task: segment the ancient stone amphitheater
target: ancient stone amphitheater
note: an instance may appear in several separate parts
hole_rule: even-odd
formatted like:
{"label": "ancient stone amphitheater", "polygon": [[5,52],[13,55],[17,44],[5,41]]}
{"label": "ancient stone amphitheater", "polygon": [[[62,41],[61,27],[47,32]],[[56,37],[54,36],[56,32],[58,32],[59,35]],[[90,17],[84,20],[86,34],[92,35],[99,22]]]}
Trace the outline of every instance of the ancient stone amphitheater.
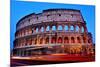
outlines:
{"label": "ancient stone amphitheater", "polygon": [[61,9],[50,9],[44,10],[40,13],[37,14],[33,13],[26,16],[19,20],[16,26],[16,30],[14,43],[13,56],[33,56],[38,55],[55,54],[59,53],[70,54],[82,54],[84,55],[94,53],[93,50],[93,44],[92,37],[91,33],[88,32],[86,25],[86,23],[82,15],[80,10],[72,9],[65,9],[59,8]]}

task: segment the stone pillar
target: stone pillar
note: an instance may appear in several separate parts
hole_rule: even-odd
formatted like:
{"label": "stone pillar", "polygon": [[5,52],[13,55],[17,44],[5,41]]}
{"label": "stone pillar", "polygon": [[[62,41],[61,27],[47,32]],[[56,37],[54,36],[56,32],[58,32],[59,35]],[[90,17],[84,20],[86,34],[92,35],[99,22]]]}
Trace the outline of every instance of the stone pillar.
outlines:
{"label": "stone pillar", "polygon": [[65,27],[64,23],[62,26],[63,33],[65,31],[64,27]]}
{"label": "stone pillar", "polygon": [[62,42],[64,45],[64,38],[66,37],[62,37]]}
{"label": "stone pillar", "polygon": [[74,24],[74,32],[76,32],[76,26]]}
{"label": "stone pillar", "polygon": [[68,37],[69,41],[69,45],[71,42],[71,36]]}
{"label": "stone pillar", "polygon": [[80,39],[81,37],[81,42],[83,45],[83,37],[81,35]]}
{"label": "stone pillar", "polygon": [[18,50],[18,56],[21,56],[21,50]]}
{"label": "stone pillar", "polygon": [[27,34],[27,28],[26,30],[26,36]]}
{"label": "stone pillar", "polygon": [[82,33],[82,28],[83,27],[79,26],[79,33]]}
{"label": "stone pillar", "polygon": [[18,57],[18,50],[16,50],[16,53]]}
{"label": "stone pillar", "polygon": [[34,33],[36,33],[36,27],[34,27]]}
{"label": "stone pillar", "polygon": [[84,26],[84,32],[87,33],[88,31],[87,32],[87,28],[88,27]]}
{"label": "stone pillar", "polygon": [[68,23],[68,32],[70,32],[70,25]]}
{"label": "stone pillar", "polygon": [[34,45],[34,39],[32,37],[32,45]]}
{"label": "stone pillar", "polygon": [[75,42],[76,44],[77,42],[77,36],[74,36]]}
{"label": "stone pillar", "polygon": [[38,34],[36,37],[36,46],[38,43]]}
{"label": "stone pillar", "polygon": [[46,37],[44,35],[43,40],[43,44],[46,44]]}
{"label": "stone pillar", "polygon": [[58,30],[58,25],[55,25],[56,29],[57,32]]}
{"label": "stone pillar", "polygon": [[31,28],[29,28],[29,36],[31,33]]}
{"label": "stone pillar", "polygon": [[38,29],[38,33],[41,33],[41,28],[43,28],[39,26]]}
{"label": "stone pillar", "polygon": [[26,56],[28,56],[28,51],[24,50],[26,51]]}
{"label": "stone pillar", "polygon": [[51,44],[51,35],[49,35],[49,44]]}
{"label": "stone pillar", "polygon": [[50,32],[52,32],[52,26],[50,24]]}
{"label": "stone pillar", "polygon": [[44,30],[45,33],[46,31],[46,26],[43,26]]}

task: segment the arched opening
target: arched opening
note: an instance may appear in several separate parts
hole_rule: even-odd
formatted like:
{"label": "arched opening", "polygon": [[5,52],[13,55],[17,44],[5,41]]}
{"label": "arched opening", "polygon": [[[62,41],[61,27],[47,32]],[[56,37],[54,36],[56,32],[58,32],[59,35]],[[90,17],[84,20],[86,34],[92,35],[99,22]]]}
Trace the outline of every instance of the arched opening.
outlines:
{"label": "arched opening", "polygon": [[62,43],[62,38],[60,36],[58,39],[58,43]]}
{"label": "arched opening", "polygon": [[65,37],[64,39],[64,43],[69,43],[69,41],[68,37]]}
{"label": "arched opening", "polygon": [[74,26],[70,26],[70,31],[73,31],[74,30]]}
{"label": "arched opening", "polygon": [[46,31],[49,31],[50,30],[50,26],[47,26],[46,29]]}
{"label": "arched opening", "polygon": [[84,31],[84,27],[81,28],[83,34]]}
{"label": "arched opening", "polygon": [[41,27],[41,32],[44,32],[44,27]]}
{"label": "arched opening", "polygon": [[76,32],[79,32],[79,26],[76,26]]}
{"label": "arched opening", "polygon": [[50,43],[49,42],[49,37],[47,37],[46,40],[46,44]]}
{"label": "arched opening", "polygon": [[43,38],[40,38],[40,44],[43,44]]}
{"label": "arched opening", "polygon": [[81,43],[81,41],[80,37],[77,37],[77,42],[80,43]]}
{"label": "arched opening", "polygon": [[71,43],[75,43],[75,41],[74,37],[71,37]]}
{"label": "arched opening", "polygon": [[52,31],[56,31],[56,26],[52,26]]}
{"label": "arched opening", "polygon": [[68,30],[68,26],[66,24],[64,27],[65,32],[66,31]]}
{"label": "arched opening", "polygon": [[36,28],[36,34],[38,32],[38,28]]}
{"label": "arched opening", "polygon": [[59,32],[60,31],[63,29],[61,25],[59,25],[58,28]]}
{"label": "arched opening", "polygon": [[56,37],[52,37],[51,42],[52,43],[56,43]]}
{"label": "arched opening", "polygon": [[35,44],[37,44],[37,39],[35,39]]}

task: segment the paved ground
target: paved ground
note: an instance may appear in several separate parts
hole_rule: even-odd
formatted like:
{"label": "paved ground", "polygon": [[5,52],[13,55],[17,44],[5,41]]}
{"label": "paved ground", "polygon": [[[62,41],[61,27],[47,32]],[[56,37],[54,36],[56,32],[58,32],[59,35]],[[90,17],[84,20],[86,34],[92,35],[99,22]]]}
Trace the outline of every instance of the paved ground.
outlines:
{"label": "paved ground", "polygon": [[95,61],[95,57],[90,55],[91,56],[87,56],[75,55],[65,55],[61,54],[63,55],[59,54],[56,54],[52,55],[46,55],[31,57],[13,57],[11,60],[11,67],[20,66],[32,65],[36,65],[49,64],[63,63],[67,63],[80,62],[84,62]]}

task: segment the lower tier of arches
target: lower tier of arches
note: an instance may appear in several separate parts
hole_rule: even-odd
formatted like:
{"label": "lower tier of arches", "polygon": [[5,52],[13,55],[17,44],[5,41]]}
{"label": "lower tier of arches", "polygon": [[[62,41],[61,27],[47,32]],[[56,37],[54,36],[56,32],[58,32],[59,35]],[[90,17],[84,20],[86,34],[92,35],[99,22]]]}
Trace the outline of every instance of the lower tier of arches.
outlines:
{"label": "lower tier of arches", "polygon": [[[94,54],[94,47],[91,45],[62,45],[64,46],[60,45],[55,45],[57,46],[44,47],[36,48],[38,47],[29,48],[31,47],[27,48],[19,48],[21,49],[18,48],[13,50],[13,51],[12,55],[15,56],[32,56],[41,55],[54,54],[60,53],[69,54],[80,54],[85,55],[90,54]],[[35,48],[37,49],[34,49]]]}

